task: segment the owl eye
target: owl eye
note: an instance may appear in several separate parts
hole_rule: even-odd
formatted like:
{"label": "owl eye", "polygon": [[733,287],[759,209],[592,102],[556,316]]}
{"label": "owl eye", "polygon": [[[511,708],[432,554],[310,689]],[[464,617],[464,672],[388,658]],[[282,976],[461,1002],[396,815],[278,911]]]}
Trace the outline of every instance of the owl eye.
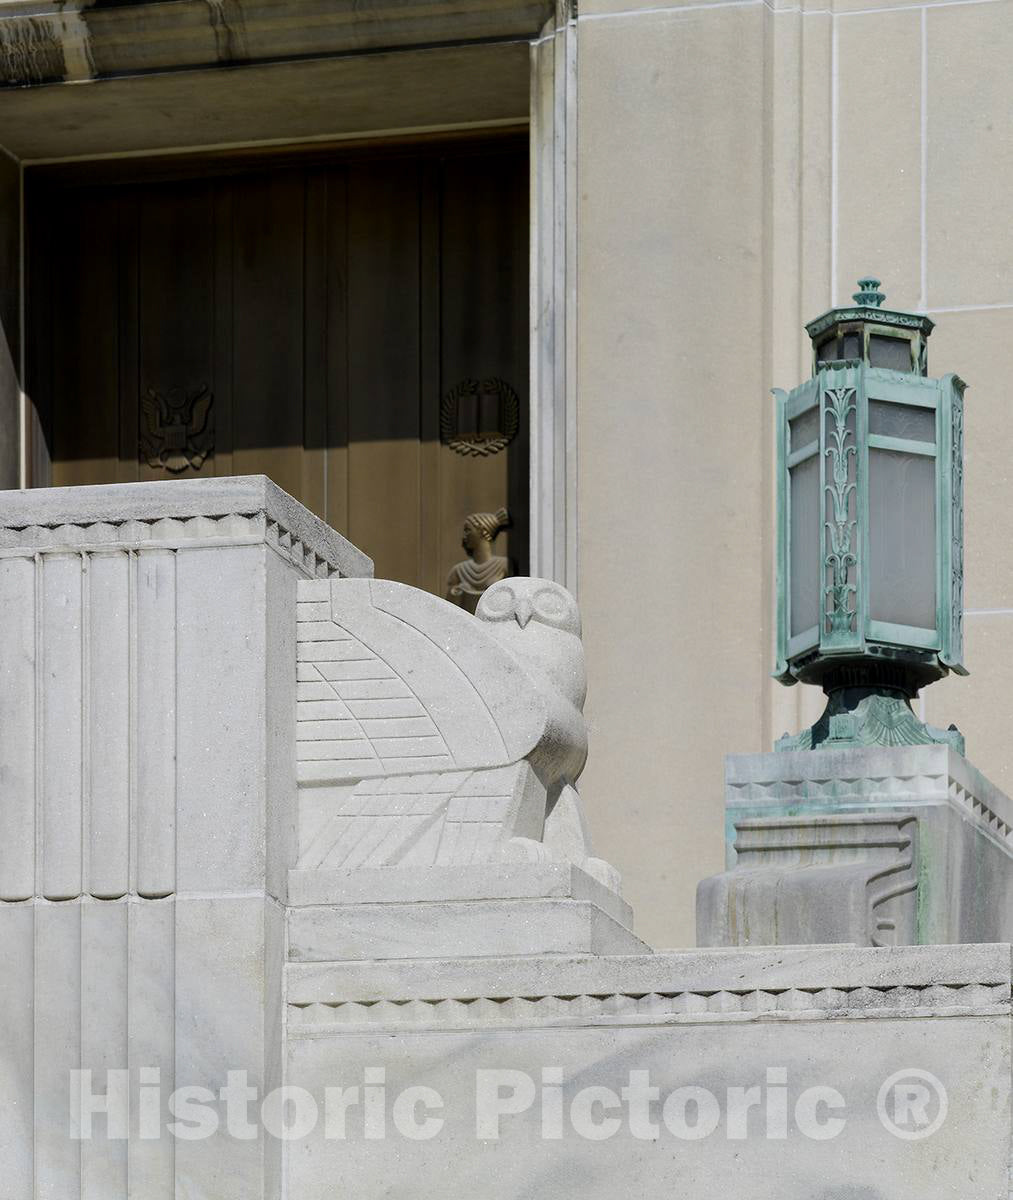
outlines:
{"label": "owl eye", "polygon": [[548,589],[544,589],[535,595],[534,606],[539,615],[550,620],[558,620],[564,617],[568,611],[568,605],[565,598],[558,592]]}
{"label": "owl eye", "polygon": [[491,618],[500,618],[512,615],[515,605],[515,597],[512,589],[508,586],[495,586],[483,594],[478,609],[481,615]]}

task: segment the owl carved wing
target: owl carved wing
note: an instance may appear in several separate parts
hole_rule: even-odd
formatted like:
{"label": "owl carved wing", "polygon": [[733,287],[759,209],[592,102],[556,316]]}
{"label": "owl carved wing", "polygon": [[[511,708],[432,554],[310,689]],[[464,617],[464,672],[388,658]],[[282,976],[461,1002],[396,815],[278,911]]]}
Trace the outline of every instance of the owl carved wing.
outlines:
{"label": "owl carved wing", "polygon": [[342,579],[299,583],[297,641],[297,777],[300,790],[311,789],[319,826],[300,856],[301,869],[484,861],[510,838],[539,838],[545,811],[545,794],[528,762],[549,729],[548,705],[534,678],[474,617],[430,594],[388,581]]}

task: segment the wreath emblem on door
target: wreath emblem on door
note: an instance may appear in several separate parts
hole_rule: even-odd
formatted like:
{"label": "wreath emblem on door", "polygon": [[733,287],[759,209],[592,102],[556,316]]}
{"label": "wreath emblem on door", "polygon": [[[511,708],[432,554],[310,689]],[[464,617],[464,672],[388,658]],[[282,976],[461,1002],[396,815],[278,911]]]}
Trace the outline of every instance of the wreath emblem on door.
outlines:
{"label": "wreath emblem on door", "polygon": [[186,389],[176,387],[163,394],[150,387],[141,398],[143,426],[139,439],[140,455],[149,467],[177,474],[188,468],[199,471],[214,446],[214,428],[211,419],[213,395],[205,385]]}
{"label": "wreath emblem on door", "polygon": [[465,379],[446,393],[441,403],[440,420],[441,441],[456,453],[466,456],[485,457],[501,452],[517,435],[520,418],[520,403],[516,391],[504,380],[492,376],[484,380]]}

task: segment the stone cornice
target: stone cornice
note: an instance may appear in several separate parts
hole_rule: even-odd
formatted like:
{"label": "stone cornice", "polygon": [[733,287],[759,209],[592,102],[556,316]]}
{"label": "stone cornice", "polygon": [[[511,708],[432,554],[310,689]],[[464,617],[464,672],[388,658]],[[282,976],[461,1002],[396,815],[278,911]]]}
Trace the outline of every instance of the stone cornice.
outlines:
{"label": "stone cornice", "polygon": [[372,560],[263,476],[239,476],[219,479],[198,479],[92,487],[69,487],[0,492],[0,554],[106,551],[110,550],[179,547],[197,542],[225,544],[265,542],[309,576],[371,577]]}
{"label": "stone cornice", "polygon": [[934,322],[926,315],[864,306],[853,306],[829,310],[806,325],[806,330],[810,338],[816,338],[832,326],[845,322],[863,321],[874,324],[917,329],[927,336],[934,327]]}
{"label": "stone cornice", "polygon": [[556,9],[551,0],[375,0],[291,0],[283,5],[274,0],[227,0],[210,5],[204,0],[146,0],[141,3],[105,5],[18,0],[0,4],[0,85],[17,86],[111,78],[138,74],[288,61],[426,47],[535,38]]}
{"label": "stone cornice", "polygon": [[744,950],[665,952],[651,955],[468,960],[434,960],[288,965],[287,1007],[289,1035],[303,1038],[327,1037],[368,1028],[417,1028],[496,1029],[533,1026],[579,1027],[595,1024],[657,1024],[890,1018],[898,1015],[935,1017],[1008,1014],[1010,1002],[1010,946],[978,945],[869,949],[846,946]]}
{"label": "stone cornice", "polygon": [[773,989],[630,993],[430,999],[326,1003],[288,1003],[289,1034],[302,1037],[326,1036],[364,1027],[511,1027],[533,1025],[631,1024],[740,1022],[760,1019],[789,1020],[855,1019],[898,1016],[955,1016],[1001,1014],[1009,1010],[1009,985],[959,984],[877,988]]}

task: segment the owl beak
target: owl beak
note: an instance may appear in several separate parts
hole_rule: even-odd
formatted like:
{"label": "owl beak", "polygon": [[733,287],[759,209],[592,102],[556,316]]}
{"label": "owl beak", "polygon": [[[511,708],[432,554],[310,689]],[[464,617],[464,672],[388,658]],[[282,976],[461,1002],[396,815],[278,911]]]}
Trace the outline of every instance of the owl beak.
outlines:
{"label": "owl beak", "polygon": [[530,601],[521,599],[517,602],[514,614],[517,622],[521,629],[524,629],[529,622],[533,614],[533,609]]}

